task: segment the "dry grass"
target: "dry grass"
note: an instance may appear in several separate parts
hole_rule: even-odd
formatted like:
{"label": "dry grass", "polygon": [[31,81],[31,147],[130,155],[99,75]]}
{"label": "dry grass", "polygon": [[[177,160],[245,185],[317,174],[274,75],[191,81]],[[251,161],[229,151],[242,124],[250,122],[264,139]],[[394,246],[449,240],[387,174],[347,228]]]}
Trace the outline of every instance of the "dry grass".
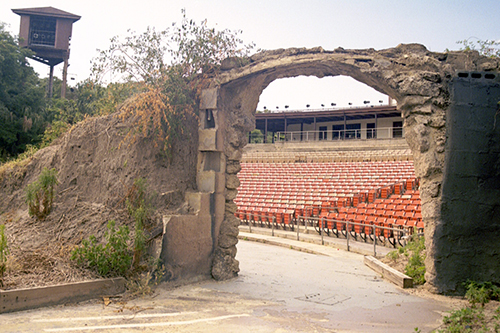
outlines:
{"label": "dry grass", "polygon": [[18,248],[11,248],[11,253],[8,257],[6,266],[7,269],[4,277],[5,289],[15,289],[53,285],[61,283],[73,282],[93,279],[98,278],[91,272],[80,269],[71,264],[68,259],[71,248],[58,244],[60,246],[47,246],[43,248],[30,250],[22,250]]}
{"label": "dry grass", "polygon": [[26,166],[32,161],[33,157],[37,150],[31,150],[31,152],[20,155],[17,159],[4,163],[0,165],[0,182],[3,182],[4,178],[10,176],[11,178],[18,179],[23,178],[26,171]]}

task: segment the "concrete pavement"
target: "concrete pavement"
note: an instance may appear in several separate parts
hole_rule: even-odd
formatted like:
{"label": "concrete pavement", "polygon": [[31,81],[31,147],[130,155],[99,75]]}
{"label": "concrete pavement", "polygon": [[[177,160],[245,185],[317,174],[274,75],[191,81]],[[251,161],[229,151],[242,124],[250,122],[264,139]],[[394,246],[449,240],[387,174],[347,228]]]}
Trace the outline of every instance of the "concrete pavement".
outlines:
{"label": "concrete pavement", "polygon": [[[160,285],[153,296],[145,296],[125,301],[116,298],[106,307],[102,301],[85,302],[77,305],[59,306],[0,315],[0,332],[219,332],[409,332],[413,332],[415,327],[426,333],[439,326],[444,312],[451,310],[448,303],[433,299],[418,297],[385,281],[363,264],[363,256],[331,247],[282,239],[285,243],[280,247],[242,240],[237,246],[241,272],[238,277],[230,281],[218,282],[211,280],[174,288],[168,284]],[[313,252],[317,254],[291,250],[290,246]]]}

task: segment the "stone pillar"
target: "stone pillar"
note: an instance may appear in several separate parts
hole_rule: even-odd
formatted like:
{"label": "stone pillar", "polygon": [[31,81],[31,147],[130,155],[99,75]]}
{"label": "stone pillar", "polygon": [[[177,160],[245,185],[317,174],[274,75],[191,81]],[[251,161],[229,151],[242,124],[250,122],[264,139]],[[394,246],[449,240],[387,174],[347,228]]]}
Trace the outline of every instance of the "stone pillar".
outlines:
{"label": "stone pillar", "polygon": [[241,169],[242,148],[247,144],[247,133],[255,127],[254,113],[258,102],[258,97],[261,92],[261,84],[254,84],[251,80],[241,84],[237,83],[221,87],[219,91],[219,133],[223,136],[224,154],[226,163],[225,172],[225,206],[224,217],[220,229],[212,267],[212,276],[219,281],[235,277],[239,271],[239,263],[235,258],[237,250],[238,237],[240,220],[234,216],[238,207],[233,201],[236,197],[238,188],[240,184],[237,174]]}
{"label": "stone pillar", "polygon": [[207,89],[202,92],[200,104],[200,125],[198,131],[198,155],[196,181],[197,185],[197,191],[186,192],[186,208],[183,215],[164,216],[164,231],[163,235],[161,257],[168,271],[168,279],[175,280],[203,276],[211,276],[212,263],[219,239],[219,232],[224,219],[225,207],[226,160],[223,151],[223,144],[219,129],[217,102],[217,89]]}
{"label": "stone pillar", "polygon": [[223,152],[223,138],[219,129],[220,124],[217,103],[218,89],[214,88],[212,89],[206,89],[202,91],[200,103],[199,150],[197,180],[198,190],[206,193],[210,193],[211,197],[211,203],[210,212],[212,220],[212,227],[211,234],[213,242],[213,252],[217,246],[220,227],[224,218],[225,202],[225,180],[226,161]]}
{"label": "stone pillar", "polygon": [[[220,129],[221,123],[221,116],[217,107],[218,88],[202,90],[200,105],[199,152],[197,181],[199,191],[209,193],[211,197],[211,209],[212,227],[211,232],[213,244],[212,276],[218,280],[226,279],[234,276],[239,270],[237,262],[234,258],[236,254],[235,244],[238,243],[230,236],[235,233],[227,230],[236,217],[227,211],[226,200],[228,196],[233,200],[236,195],[236,189],[239,184],[239,180],[228,176],[227,169],[231,169],[232,164],[226,161],[226,157],[224,153],[223,136]],[[225,189],[229,186],[233,191]],[[237,223],[235,236],[237,237]]]}

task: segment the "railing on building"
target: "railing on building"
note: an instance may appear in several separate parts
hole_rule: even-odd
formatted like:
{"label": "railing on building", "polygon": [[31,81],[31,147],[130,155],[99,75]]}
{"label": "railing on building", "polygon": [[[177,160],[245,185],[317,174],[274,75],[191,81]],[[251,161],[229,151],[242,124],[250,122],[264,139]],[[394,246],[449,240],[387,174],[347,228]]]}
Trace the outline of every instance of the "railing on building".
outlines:
{"label": "railing on building", "polygon": [[287,142],[327,141],[344,140],[360,140],[383,139],[387,139],[404,138],[404,131],[402,127],[386,127],[384,128],[353,129],[339,130],[333,130],[299,131],[268,133],[267,138],[261,133],[249,133],[248,140],[249,143],[264,143]]}

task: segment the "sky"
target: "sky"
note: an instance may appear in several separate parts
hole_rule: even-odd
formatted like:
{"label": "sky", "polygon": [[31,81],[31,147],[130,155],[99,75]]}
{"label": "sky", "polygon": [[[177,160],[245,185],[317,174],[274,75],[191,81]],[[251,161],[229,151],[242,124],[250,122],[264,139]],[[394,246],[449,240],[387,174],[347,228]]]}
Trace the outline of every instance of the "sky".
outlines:
{"label": "sky", "polygon": [[[293,47],[322,47],[326,50],[332,50],[340,46],[346,49],[384,49],[394,47],[401,43],[419,43],[436,52],[460,49],[457,41],[471,38],[500,40],[500,0],[418,0],[414,1],[400,0],[227,0],[85,0],[54,0],[50,1],[30,0],[5,0],[0,2],[0,21],[8,24],[7,30],[18,36],[20,19],[11,9],[51,6],[81,16],[81,20],[74,22],[68,73],[70,86],[89,77],[91,59],[97,56],[97,49],[107,49],[113,36],[126,36],[128,28],[141,34],[148,26],[163,29],[182,19],[181,9],[186,9],[187,16],[199,23],[207,18],[207,25],[218,29],[242,30],[241,36],[245,43],[255,42],[257,48],[268,50]],[[374,105],[387,104],[388,98],[369,87],[347,77],[330,77],[319,79],[312,76],[275,80],[264,91],[260,97],[258,109],[283,110],[286,104],[291,109],[305,109],[308,103],[311,109],[321,108],[321,104],[328,106],[335,102],[338,107],[363,105],[364,100]],[[42,78],[48,76],[49,67],[32,61],[33,66]],[[62,77],[62,64],[55,68],[55,76]]]}

